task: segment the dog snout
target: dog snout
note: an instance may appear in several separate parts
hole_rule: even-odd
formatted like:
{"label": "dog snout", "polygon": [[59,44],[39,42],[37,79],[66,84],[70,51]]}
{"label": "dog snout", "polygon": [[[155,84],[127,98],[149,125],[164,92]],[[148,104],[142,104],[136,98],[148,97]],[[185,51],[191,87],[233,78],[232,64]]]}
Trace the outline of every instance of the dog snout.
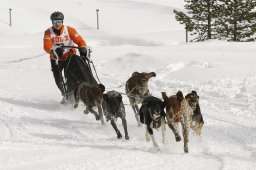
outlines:
{"label": "dog snout", "polygon": [[160,114],[161,116],[161,109],[154,109],[153,112],[154,114],[159,116]]}
{"label": "dog snout", "polygon": [[190,106],[193,110],[196,109],[196,103],[190,102]]}

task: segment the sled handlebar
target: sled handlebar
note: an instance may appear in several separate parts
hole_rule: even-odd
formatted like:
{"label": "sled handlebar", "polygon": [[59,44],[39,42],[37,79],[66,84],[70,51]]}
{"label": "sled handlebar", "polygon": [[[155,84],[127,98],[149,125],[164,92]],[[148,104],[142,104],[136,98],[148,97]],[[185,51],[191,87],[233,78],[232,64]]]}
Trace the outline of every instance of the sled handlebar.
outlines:
{"label": "sled handlebar", "polygon": [[[59,47],[64,48],[75,48],[80,49],[82,47],[72,46],[66,46],[62,45]],[[85,46],[85,48],[86,48],[86,47]]]}
{"label": "sled handlebar", "polygon": [[87,56],[85,57],[90,58],[92,50],[91,51],[91,47],[86,46],[88,47],[84,47],[70,46],[66,46],[62,45],[59,47],[64,48],[74,48],[78,49],[78,50],[82,48],[86,48],[87,50]]}
{"label": "sled handlebar", "polygon": [[86,48],[86,49],[91,51],[91,47],[86,46],[88,47],[84,47],[70,46],[66,46],[62,45],[59,47],[64,48],[76,48],[77,49]]}

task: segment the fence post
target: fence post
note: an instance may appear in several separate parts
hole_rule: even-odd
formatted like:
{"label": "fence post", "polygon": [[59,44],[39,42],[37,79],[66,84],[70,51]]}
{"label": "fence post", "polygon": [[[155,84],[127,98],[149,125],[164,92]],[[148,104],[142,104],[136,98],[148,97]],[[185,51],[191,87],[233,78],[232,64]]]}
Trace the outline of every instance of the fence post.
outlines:
{"label": "fence post", "polygon": [[188,41],[188,30],[186,26],[185,30],[186,28],[186,44]]}
{"label": "fence post", "polygon": [[10,26],[12,26],[11,13],[12,9],[10,7],[9,9],[9,16],[10,22]]}
{"label": "fence post", "polygon": [[99,9],[96,9],[97,19],[97,30],[99,30],[99,20],[98,13]]}

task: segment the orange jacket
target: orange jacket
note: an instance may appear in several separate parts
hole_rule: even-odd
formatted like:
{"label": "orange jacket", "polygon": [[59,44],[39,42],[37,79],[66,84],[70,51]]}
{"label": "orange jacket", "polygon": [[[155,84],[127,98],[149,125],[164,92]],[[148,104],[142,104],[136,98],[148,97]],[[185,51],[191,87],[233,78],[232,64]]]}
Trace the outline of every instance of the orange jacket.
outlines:
{"label": "orange jacket", "polygon": [[[69,26],[67,26],[68,33],[70,38],[74,43],[78,45],[78,47],[85,47],[87,46],[85,41],[84,40],[81,35],[79,35],[77,31],[73,28]],[[44,46],[44,50],[51,55],[50,56],[51,61],[52,60],[55,60],[52,54],[50,54],[52,49],[54,40],[54,37],[51,37],[51,32],[49,27],[44,33],[44,41],[43,39]],[[75,48],[71,48],[68,53],[63,54],[62,59],[61,57],[60,61],[64,61],[68,57],[77,52]],[[62,35],[64,30],[64,25],[63,25],[60,32],[60,35]]]}

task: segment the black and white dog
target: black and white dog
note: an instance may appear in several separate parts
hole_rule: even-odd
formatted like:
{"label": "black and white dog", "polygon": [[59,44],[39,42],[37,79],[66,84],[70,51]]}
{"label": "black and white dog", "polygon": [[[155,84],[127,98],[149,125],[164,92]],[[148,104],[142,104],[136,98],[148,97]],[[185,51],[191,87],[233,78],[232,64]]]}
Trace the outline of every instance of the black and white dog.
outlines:
{"label": "black and white dog", "polygon": [[102,106],[104,114],[106,118],[106,122],[110,120],[111,124],[115,131],[118,139],[122,138],[122,135],[118,129],[115,122],[118,117],[120,117],[122,120],[122,124],[124,129],[125,135],[125,139],[128,140],[129,138],[127,127],[126,115],[124,105],[123,103],[121,94],[115,91],[110,91],[105,94],[103,94],[103,101]]}
{"label": "black and white dog", "polygon": [[150,97],[147,97],[143,100],[142,105],[139,112],[140,114],[140,122],[146,125],[146,131],[145,136],[147,141],[150,141],[150,136],[153,143],[153,145],[158,151],[160,150],[154,136],[152,128],[157,129],[160,127],[161,127],[163,140],[161,141],[165,144],[167,144],[166,132],[165,121],[165,114],[164,109],[165,105],[163,101],[153,96],[148,96]]}

